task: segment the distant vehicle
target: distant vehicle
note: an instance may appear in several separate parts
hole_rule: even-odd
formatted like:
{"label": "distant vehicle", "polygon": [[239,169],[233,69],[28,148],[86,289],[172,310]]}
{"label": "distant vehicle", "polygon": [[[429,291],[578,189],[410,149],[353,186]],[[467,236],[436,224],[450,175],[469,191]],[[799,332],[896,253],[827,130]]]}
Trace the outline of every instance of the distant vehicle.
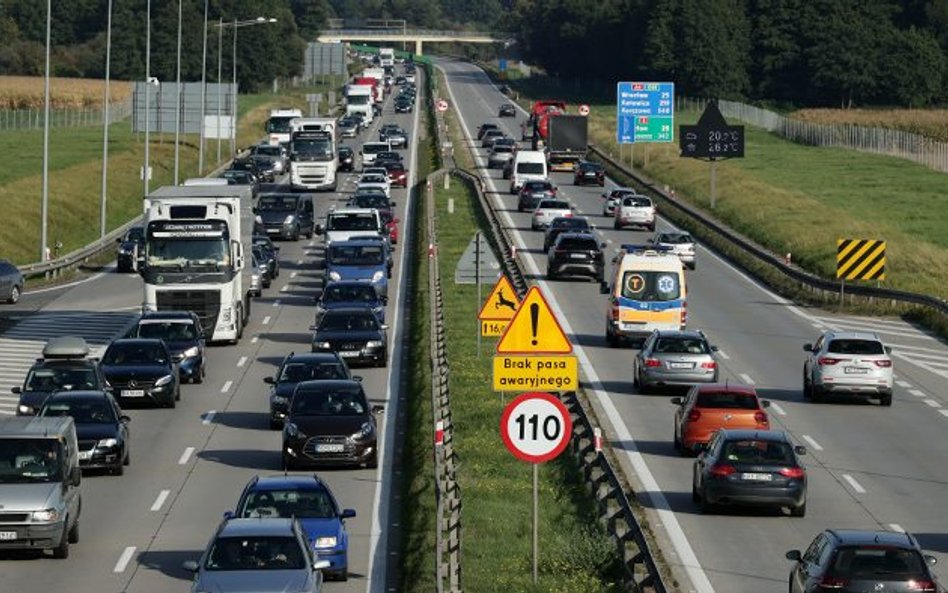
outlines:
{"label": "distant vehicle", "polygon": [[262,296],[262,291],[265,281],[267,288],[270,284],[267,265],[262,259],[262,252],[258,249],[252,249],[251,254],[251,260],[252,264],[251,271],[251,279],[248,292],[251,296],[258,297]]}
{"label": "distant vehicle", "polygon": [[377,210],[369,208],[342,208],[328,211],[325,226],[320,228],[325,234],[325,241],[327,249],[335,242],[344,241],[355,235],[378,234],[384,233],[383,223]]}
{"label": "distant vehicle", "polygon": [[500,130],[500,126],[496,123],[490,122],[484,122],[478,127],[476,137],[479,142],[481,140],[488,130]]}
{"label": "distant vehicle", "polygon": [[526,181],[541,180],[548,178],[548,169],[546,157],[542,151],[520,150],[514,156],[511,175],[510,193],[514,194],[517,193]]}
{"label": "distant vehicle", "polygon": [[340,137],[347,138],[355,138],[361,126],[359,121],[357,118],[350,116],[342,117],[338,122],[338,129]]}
{"label": "distant vehicle", "polygon": [[387,366],[387,326],[380,323],[374,311],[368,307],[355,307],[330,310],[323,315],[318,323],[311,328],[314,332],[312,346],[314,352],[330,350],[338,352],[345,360],[383,367]]}
{"label": "distant vehicle", "polygon": [[253,156],[267,156],[274,160],[275,166],[275,173],[282,174],[286,172],[286,168],[288,156],[286,148],[281,145],[259,144],[251,147],[250,151]]}
{"label": "distant vehicle", "polygon": [[557,189],[551,180],[546,179],[540,180],[530,180],[525,182],[519,191],[518,202],[518,212],[522,212],[526,211],[533,212],[539,204],[541,200],[548,199],[555,199],[557,195]]}
{"label": "distant vehicle", "polygon": [[376,289],[380,296],[387,296],[388,290],[388,279],[391,274],[382,245],[373,242],[356,239],[335,242],[326,249],[326,276],[329,282],[337,282],[347,280],[354,280],[369,283]]}
{"label": "distant vehicle", "polygon": [[636,191],[630,188],[624,187],[619,187],[611,190],[611,191],[602,193],[601,196],[604,200],[602,212],[604,216],[614,217],[616,208],[624,197],[629,196],[638,195]]}
{"label": "distant vehicle", "polygon": [[655,330],[645,341],[635,358],[634,382],[641,394],[655,388],[691,386],[700,383],[717,383],[719,374],[718,365],[715,354],[717,347],[712,345],[702,332],[686,330]]}
{"label": "distant vehicle", "polygon": [[568,232],[584,232],[591,233],[595,228],[586,217],[557,217],[551,221],[545,232],[543,248],[544,252],[548,251],[555,241],[557,236],[561,233]]}
{"label": "distant vehicle", "polygon": [[495,129],[485,131],[481,138],[481,148],[492,148],[494,141],[500,138],[506,137],[506,134],[501,130]]}
{"label": "distant vehicle", "polygon": [[36,360],[28,371],[22,386],[11,387],[11,392],[19,396],[17,415],[27,416],[34,415],[42,406],[48,396],[57,391],[86,390],[104,390],[107,386],[98,359],[89,357],[90,349],[83,338],[76,336],[63,336],[50,339],[43,348],[42,357]]}
{"label": "distant vehicle", "polygon": [[386,141],[390,143],[393,148],[408,149],[408,135],[405,130],[396,124],[385,124],[380,128],[379,135],[379,140],[384,142]]}
{"label": "distant vehicle", "polygon": [[[118,245],[116,253],[116,271],[121,273],[134,272],[137,268],[137,261],[139,253],[143,253],[144,241],[144,228],[141,224],[130,227],[117,241]],[[0,272],[2,272],[2,267],[0,267]]]}
{"label": "distant vehicle", "polygon": [[891,356],[891,348],[886,346],[876,332],[839,331],[831,330],[821,334],[814,344],[804,344],[804,350],[808,353],[804,365],[804,400],[819,401],[829,395],[843,394],[849,396],[877,398],[882,406],[892,405],[893,379],[893,362]]}
{"label": "distant vehicle", "polygon": [[380,295],[373,285],[363,282],[350,280],[348,281],[331,282],[326,285],[316,303],[316,321],[328,310],[343,308],[367,306],[375,313],[381,323],[385,324],[385,307],[387,303],[387,298]]}
{"label": "distant vehicle", "polygon": [[499,117],[516,117],[516,108],[513,104],[509,103],[505,103],[500,106],[498,114]]}
{"label": "distant vehicle", "polygon": [[256,212],[261,219],[268,236],[289,240],[298,241],[302,235],[311,239],[315,231],[315,225],[312,195],[307,193],[265,193],[258,196]]}
{"label": "distant vehicle", "polygon": [[574,185],[584,185],[588,183],[593,183],[603,187],[605,182],[605,172],[603,166],[598,163],[587,161],[582,161],[575,167],[574,174]]}
{"label": "distant vehicle", "polygon": [[102,371],[113,395],[120,402],[141,402],[148,401],[166,407],[173,408],[180,399],[180,380],[177,365],[173,356],[163,340],[139,338],[120,338],[112,342],[102,356]]}
{"label": "distant vehicle", "polygon": [[539,201],[531,217],[531,228],[534,230],[543,230],[550,224],[553,219],[560,217],[571,217],[573,214],[573,206],[567,201],[560,199],[556,199],[544,198]]}
{"label": "distant vehicle", "polygon": [[696,265],[695,258],[695,241],[689,233],[683,232],[663,232],[656,235],[648,242],[663,248],[671,249],[689,269],[694,270]]}
{"label": "distant vehicle", "polygon": [[220,177],[227,180],[230,185],[243,185],[250,186],[252,193],[252,199],[256,199],[260,189],[259,179],[250,171],[226,170],[221,173]]}
{"label": "distant vehicle", "polygon": [[357,183],[356,190],[359,191],[374,190],[384,192],[386,196],[390,196],[391,188],[391,184],[387,172],[383,174],[362,173]]}
{"label": "distant vehicle", "polygon": [[649,231],[655,231],[655,225],[656,209],[651,199],[645,196],[635,195],[628,195],[623,197],[615,209],[614,216],[614,228],[617,230],[630,226],[636,226],[643,227]]}
{"label": "distant vehicle", "polygon": [[546,116],[546,130],[544,134],[543,119],[539,125],[540,134],[544,141],[544,150],[551,170],[572,172],[575,166],[586,157],[588,145],[588,117],[580,115],[573,115],[561,114],[555,117]]}
{"label": "distant vehicle", "polygon": [[270,419],[269,424],[271,429],[280,429],[288,413],[289,403],[297,384],[303,381],[333,379],[353,379],[351,372],[343,359],[335,352],[317,352],[315,353],[292,353],[283,359],[275,375],[264,378],[264,382],[271,385],[269,398],[270,402]]}
{"label": "distant vehicle", "polygon": [[507,163],[513,159],[514,155],[514,147],[509,144],[502,144],[496,141],[492,145],[491,151],[488,156],[488,168],[494,169],[497,168],[503,168]]}
{"label": "distant vehicle", "polygon": [[84,469],[104,469],[115,475],[123,475],[125,466],[130,465],[129,417],[124,415],[112,395],[104,391],[56,392],[47,399],[37,416],[44,417],[54,417],[69,416],[74,420],[78,442],[78,456],[79,466]]}
{"label": "distant vehicle", "polygon": [[563,276],[590,276],[597,282],[602,282],[604,271],[604,259],[603,255],[604,243],[599,243],[593,235],[585,232],[564,232],[559,234],[547,253],[547,278],[551,280],[557,279]]}
{"label": "distant vehicle", "polygon": [[286,146],[290,140],[290,122],[296,118],[302,117],[302,110],[294,108],[280,108],[271,110],[265,128],[268,135],[268,140],[271,145],[281,145]]}
{"label": "distant vehicle", "polygon": [[753,431],[770,430],[769,418],[764,409],[770,405],[769,401],[759,399],[754,386],[728,382],[695,385],[685,397],[674,397],[669,401],[678,406],[675,413],[673,442],[675,449],[684,454],[704,449],[716,431],[723,429],[744,429]]}
{"label": "distant vehicle", "polygon": [[273,157],[261,154],[253,154],[248,158],[254,162],[260,182],[267,182],[271,183],[275,180],[280,161],[278,157]]}
{"label": "distant vehicle", "polygon": [[[264,173],[261,170],[258,161],[257,161],[251,157],[247,157],[243,158],[237,158],[232,161],[228,170],[235,171],[241,171],[248,172],[254,175],[255,179],[259,182],[265,181]],[[272,179],[265,179],[271,182]]]}
{"label": "distant vehicle", "polygon": [[512,93],[512,89],[507,85],[505,84],[500,86],[498,90],[503,94],[508,96]]}
{"label": "distant vehicle", "polygon": [[367,166],[372,166],[376,158],[379,153],[391,151],[391,144],[387,142],[365,142],[362,146],[360,152],[363,168]]}
{"label": "distant vehicle", "polygon": [[199,318],[193,311],[152,311],[144,313],[130,333],[128,337],[145,338],[155,338],[163,340],[177,363],[180,380],[195,383],[202,383],[206,374],[206,337]]}
{"label": "distant vehicle", "polygon": [[391,186],[407,188],[408,171],[402,162],[387,161],[384,163]]}
{"label": "distant vehicle", "polygon": [[341,146],[338,150],[338,171],[351,172],[354,170],[354,165],[355,161],[354,152],[349,146]]}
{"label": "distant vehicle", "polygon": [[396,113],[412,113],[414,105],[414,101],[403,95],[396,98],[394,104],[394,109]]}
{"label": "distant vehicle", "polygon": [[261,249],[265,260],[268,266],[268,270],[271,279],[277,278],[280,273],[279,253],[280,249],[277,245],[275,245],[268,235],[252,234],[252,246]]}
{"label": "distant vehicle", "polygon": [[10,262],[5,260],[0,260],[0,299],[4,299],[7,303],[17,303],[21,295],[24,282],[24,276],[16,266]]}

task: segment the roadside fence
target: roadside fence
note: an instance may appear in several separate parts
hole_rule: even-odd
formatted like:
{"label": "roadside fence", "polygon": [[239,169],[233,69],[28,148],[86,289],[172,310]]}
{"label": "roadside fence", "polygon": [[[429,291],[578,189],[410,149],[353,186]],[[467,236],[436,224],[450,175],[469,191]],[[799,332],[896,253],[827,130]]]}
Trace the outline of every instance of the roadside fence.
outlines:
{"label": "roadside fence", "polygon": [[[72,128],[102,125],[103,121],[103,111],[102,106],[92,107],[50,109],[50,127],[57,128]],[[0,131],[15,130],[42,129],[44,125],[44,109],[40,108],[0,110]],[[109,123],[116,123],[129,117],[132,112],[132,98],[123,101],[110,103],[109,112]]]}

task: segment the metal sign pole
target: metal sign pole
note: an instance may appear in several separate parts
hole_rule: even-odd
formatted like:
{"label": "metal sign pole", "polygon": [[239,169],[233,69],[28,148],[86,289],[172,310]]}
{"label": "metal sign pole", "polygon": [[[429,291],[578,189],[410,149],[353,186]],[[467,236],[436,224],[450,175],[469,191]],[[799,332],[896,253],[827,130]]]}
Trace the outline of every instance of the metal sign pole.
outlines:
{"label": "metal sign pole", "polygon": [[711,156],[710,163],[710,208],[713,210],[716,206],[716,160]]}
{"label": "metal sign pole", "polygon": [[535,586],[538,581],[538,492],[538,472],[539,464],[534,462],[533,467],[533,539],[532,543],[533,549],[533,565],[532,569],[533,583]]}
{"label": "metal sign pole", "polygon": [[[480,254],[480,247],[481,233],[479,230],[475,236],[475,280],[477,287],[477,302],[479,307],[482,301],[480,278],[480,265],[481,261]],[[477,338],[477,355],[479,359],[481,355],[481,333],[479,325],[480,321],[478,319]]]}

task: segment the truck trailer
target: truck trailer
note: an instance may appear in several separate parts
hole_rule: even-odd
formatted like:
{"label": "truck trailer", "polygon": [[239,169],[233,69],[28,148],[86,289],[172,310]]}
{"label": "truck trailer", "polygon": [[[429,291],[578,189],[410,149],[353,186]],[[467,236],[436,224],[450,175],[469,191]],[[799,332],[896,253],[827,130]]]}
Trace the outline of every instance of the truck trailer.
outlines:
{"label": "truck trailer", "polygon": [[575,165],[586,157],[587,148],[588,116],[560,114],[548,118],[546,131],[545,150],[550,171],[572,171]]}

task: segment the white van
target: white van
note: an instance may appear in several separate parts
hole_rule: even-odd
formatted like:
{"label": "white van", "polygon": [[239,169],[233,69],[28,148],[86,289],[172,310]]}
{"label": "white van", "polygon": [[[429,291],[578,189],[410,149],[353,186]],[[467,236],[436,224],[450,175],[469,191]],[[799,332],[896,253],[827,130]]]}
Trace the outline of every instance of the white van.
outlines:
{"label": "white van", "polygon": [[364,168],[373,164],[378,153],[392,151],[393,149],[389,142],[365,142],[362,146],[360,152],[362,159],[362,167]]}
{"label": "white van", "polygon": [[515,194],[520,190],[525,181],[534,180],[543,180],[547,178],[548,174],[547,163],[545,154],[541,151],[521,150],[516,153],[512,167],[510,193]]}

